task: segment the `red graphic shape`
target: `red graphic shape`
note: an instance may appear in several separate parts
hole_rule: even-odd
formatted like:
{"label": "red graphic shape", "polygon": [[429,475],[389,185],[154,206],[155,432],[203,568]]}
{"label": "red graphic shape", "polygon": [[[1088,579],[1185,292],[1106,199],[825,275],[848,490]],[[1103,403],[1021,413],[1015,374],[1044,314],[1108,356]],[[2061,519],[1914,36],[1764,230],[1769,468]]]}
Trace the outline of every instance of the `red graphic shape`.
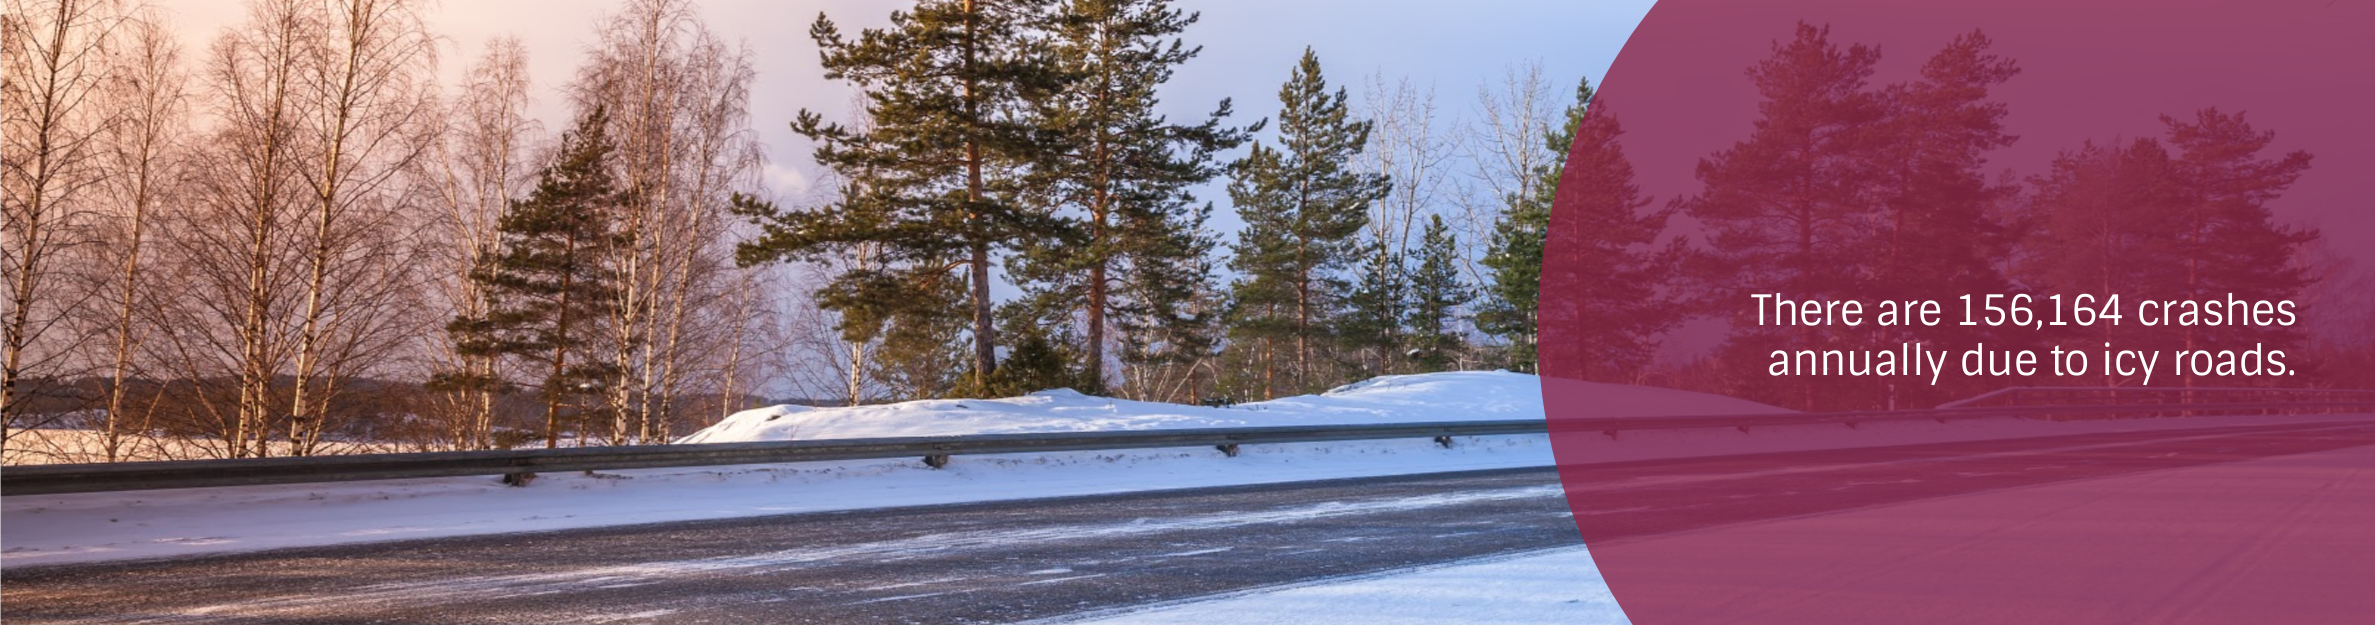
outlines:
{"label": "red graphic shape", "polygon": [[[1539,352],[1554,446],[1578,528],[1632,623],[2375,623],[2375,453],[2375,418],[2348,414],[2015,418],[1780,424],[1660,430],[1610,418],[1593,381],[1673,386],[1810,411],[1921,409],[2007,387],[2309,387],[2337,379],[2309,355],[2334,288],[2306,263],[2375,263],[2375,119],[2375,6],[2349,2],[1950,2],[1664,0],[1635,31],[1597,95],[1558,190],[1545,255]],[[1661,295],[1677,316],[1707,317],[1665,334],[1659,366],[1611,367],[1608,347],[1628,322],[1603,302],[1622,263],[1608,251],[1610,213],[1673,211],[1666,233],[1697,251],[1673,265]],[[1963,294],[2123,295],[2125,323],[2039,328],[1961,327]],[[1868,307],[1863,326],[1755,326],[1752,293],[1818,300],[1940,301],[1940,325],[1878,328]],[[1907,344],[1946,354],[1944,374],[1772,376],[1771,350],[1906,351]],[[2105,372],[2104,351],[2286,350],[2287,375],[2177,374],[2165,360],[2156,378]],[[2227,300],[2299,301],[2300,325],[2147,327],[2135,320],[2139,301]],[[1982,343],[1992,352],[2062,346],[2089,352],[2088,373],[1963,376],[1958,356]]]}

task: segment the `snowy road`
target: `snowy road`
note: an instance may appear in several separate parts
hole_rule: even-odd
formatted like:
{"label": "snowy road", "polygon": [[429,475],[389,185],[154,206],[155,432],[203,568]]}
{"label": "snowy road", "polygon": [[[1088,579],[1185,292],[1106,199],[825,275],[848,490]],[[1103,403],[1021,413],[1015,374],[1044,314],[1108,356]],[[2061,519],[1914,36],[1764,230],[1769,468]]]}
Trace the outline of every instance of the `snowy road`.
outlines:
{"label": "snowy road", "polygon": [[[1554,474],[1545,468],[1250,486],[1047,500],[825,513],[305,549],[146,563],[48,567],[6,572],[0,591],[9,622],[553,622],[797,623],[802,622],[1006,622],[1082,615],[1134,619],[1180,612],[1137,613],[1136,606],[1179,606],[1210,617],[1239,605],[1271,605],[1267,589],[1313,588],[1335,580],[1575,546],[1579,541]],[[1609,464],[1595,490],[1627,538],[1914,504],[1950,493],[2005,492],[2228,462],[2364,447],[2375,442],[2375,428],[2361,424],[2285,425],[1957,443],[1805,453],[1802,469],[1743,473],[1726,458]],[[1740,496],[1711,501],[1673,484],[1733,481]],[[1559,595],[1553,609],[1605,591],[1589,571],[1575,571],[1573,595]],[[1908,489],[1907,467],[1919,464],[1923,478],[1949,482]],[[1592,619],[1613,622],[1613,605],[1599,604]],[[1354,606],[1336,606],[1332,615],[1360,620]]]}
{"label": "snowy road", "polygon": [[1011,621],[1185,598],[1272,585],[1579,544],[1553,472],[1532,470],[1385,478],[1070,499],[800,515],[296,550],[139,564],[49,568],[7,573],[2,597],[10,622],[230,622],[581,623],[629,621],[730,623]]}

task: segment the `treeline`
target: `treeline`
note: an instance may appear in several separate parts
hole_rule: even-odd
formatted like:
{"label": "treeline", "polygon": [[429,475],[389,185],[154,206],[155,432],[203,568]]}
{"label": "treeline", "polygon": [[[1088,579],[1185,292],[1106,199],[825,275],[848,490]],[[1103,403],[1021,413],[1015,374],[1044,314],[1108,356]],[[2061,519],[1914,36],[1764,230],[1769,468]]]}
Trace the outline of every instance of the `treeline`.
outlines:
{"label": "treeline", "polygon": [[[549,140],[531,116],[527,54],[515,40],[495,39],[472,61],[462,84],[438,85],[439,43],[416,0],[255,0],[242,21],[194,48],[177,39],[167,16],[151,8],[107,0],[13,1],[6,3],[4,157],[6,319],[1,319],[0,433],[10,453],[42,453],[29,428],[75,428],[96,434],[59,450],[80,459],[305,455],[356,442],[402,442],[406,448],[473,449],[537,442],[657,442],[747,404],[768,370],[759,353],[769,313],[762,273],[733,266],[731,197],[754,189],[761,156],[746,120],[753,71],[748,51],[720,40],[679,0],[635,0],[597,24],[590,53],[560,91],[581,120],[563,141]],[[602,276],[600,288],[559,287],[580,298],[553,305],[541,272],[559,218],[590,234],[568,252]],[[562,198],[590,166],[612,187],[597,201]],[[543,335],[537,320],[565,317],[569,330]],[[612,148],[588,166],[582,147],[596,141]]]}
{"label": "treeline", "polygon": [[[1360,104],[1329,78],[1312,50],[1285,69],[1276,118],[1244,120],[1225,99],[1192,120],[1174,120],[1159,111],[1164,84],[1201,50],[1182,37],[1197,18],[1158,0],[962,2],[922,1],[884,27],[848,34],[823,15],[810,28],[829,76],[860,92],[857,116],[837,123],[803,110],[793,124],[837,183],[829,197],[800,207],[748,200],[738,208],[765,226],[763,235],[739,247],[744,264],[791,262],[820,269],[816,302],[838,334],[818,345],[853,403],[879,398],[1006,395],[1054,387],[1172,402],[1246,401],[1317,391],[1374,375],[1466,368],[1532,368],[1533,294],[1552,181],[1590,89],[1580,90],[1559,133],[1537,74],[1522,74],[1483,96],[1486,118],[1463,137],[1437,124],[1432,93],[1378,79]],[[1243,227],[1228,241],[1209,225],[1216,205],[1196,192],[1219,185]],[[1458,185],[1468,203],[1455,201],[1451,176],[1455,152],[1477,177]],[[1018,286],[1020,297],[999,298],[993,286]]]}
{"label": "treeline", "polygon": [[[1667,325],[1655,316],[1704,315],[1729,322],[1722,344],[1695,361],[1652,372],[1650,381],[1811,410],[1925,407],[2010,385],[2137,385],[2141,376],[2109,375],[2099,355],[2085,377],[1971,378],[1949,374],[1938,385],[1901,379],[1769,375],[1773,351],[1893,349],[1906,341],[1961,351],[1983,342],[1993,349],[2131,349],[2286,350],[2297,357],[2319,352],[2304,377],[2176,376],[2163,369],[2154,386],[2300,386],[2351,382],[2335,364],[2365,346],[2365,327],[2347,333],[2357,344],[2310,343],[2304,326],[2143,326],[2134,316],[2142,300],[2304,301],[2304,316],[2365,319],[2343,296],[2364,284],[2336,281],[2314,290],[2316,230],[2278,224],[2267,208],[2311,166],[2307,152],[2271,153],[2272,132],[2255,128],[2242,112],[2213,109],[2161,117],[2162,135],[2070,145],[2044,171],[2016,177],[1988,170],[1987,155],[2018,140],[2001,125],[2010,108],[1990,93],[2020,72],[2016,61],[1993,54],[1983,33],[1959,35],[1925,61],[1912,81],[1874,85],[1878,48],[1834,43],[1826,29],[1803,24],[1746,73],[1761,97],[1753,131],[1735,145],[1701,159],[1695,172],[1703,190],[1652,210],[1638,193],[1616,137],[1623,101],[1606,102],[1588,118],[1575,157],[1594,165],[1573,167],[1557,192],[1575,210],[1561,213],[1544,288],[1554,293],[1546,313],[1559,374],[1604,380]],[[1935,328],[1758,325],[1750,293],[1778,293],[1795,300],[1939,301],[1949,320]],[[2033,328],[1961,326],[1963,295],[2029,294],[2039,302],[2119,295],[2129,317],[2125,323]],[[1627,254],[1608,243],[1656,229],[1667,215],[1687,215],[1699,224],[1703,243],[1665,257]],[[1665,283],[1646,291],[1633,268],[1670,262]],[[1662,298],[1669,302],[1664,314],[1622,304]]]}
{"label": "treeline", "polygon": [[[858,92],[854,115],[786,114],[824,172],[813,197],[775,198],[761,183],[763,157],[750,129],[751,54],[720,39],[684,0],[633,0],[601,21],[579,70],[557,82],[569,119],[550,133],[534,118],[526,49],[500,38],[468,61],[461,84],[439,85],[440,44],[417,0],[257,0],[243,22],[188,50],[158,11],[117,0],[9,1],[6,18],[5,379],[0,379],[0,442],[10,453],[82,460],[330,454],[369,444],[418,449],[661,442],[770,396],[830,404],[1013,394],[1054,387],[1173,402],[1243,401],[1309,392],[1380,374],[1533,365],[1534,293],[1552,186],[1590,89],[1568,101],[1523,65],[1478,92],[1476,119],[1444,121],[1431,90],[1372,76],[1357,99],[1309,53],[1282,65],[1276,117],[1246,120],[1225,100],[1184,121],[1157,111],[1174,72],[1200,51],[1184,37],[1197,18],[1157,0],[924,1],[894,15],[889,27],[846,34],[822,15],[812,28],[826,74]],[[1216,210],[1233,211],[1245,227],[1233,237],[1212,225]]]}

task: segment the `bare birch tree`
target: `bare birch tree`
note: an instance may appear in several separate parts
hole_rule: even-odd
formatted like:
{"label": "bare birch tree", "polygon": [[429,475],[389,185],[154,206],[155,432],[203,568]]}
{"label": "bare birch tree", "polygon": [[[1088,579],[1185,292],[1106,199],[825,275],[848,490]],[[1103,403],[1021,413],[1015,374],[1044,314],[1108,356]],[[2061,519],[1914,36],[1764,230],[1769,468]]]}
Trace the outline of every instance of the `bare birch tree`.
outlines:
{"label": "bare birch tree", "polygon": [[730,285],[727,211],[732,194],[752,186],[762,157],[748,125],[749,84],[755,75],[747,48],[721,43],[684,0],[636,0],[603,23],[592,59],[572,89],[580,107],[607,106],[619,146],[617,168],[626,197],[614,218],[627,241],[611,252],[613,268],[623,280],[607,321],[615,379],[604,389],[612,422],[604,440],[612,443],[653,442],[670,439],[678,402],[688,392],[689,370],[731,343],[716,327],[730,318],[722,291]]}
{"label": "bare birch tree", "polygon": [[141,355],[149,321],[147,300],[158,296],[145,264],[151,217],[164,204],[177,200],[183,178],[182,148],[189,127],[187,81],[180,57],[181,49],[164,16],[150,8],[135,15],[109,84],[108,103],[120,116],[106,136],[105,164],[111,173],[107,178],[110,208],[108,242],[94,256],[93,270],[112,270],[112,282],[102,295],[107,313],[101,333],[110,337],[101,435],[101,457],[108,462],[124,460],[129,452],[127,433],[149,431],[147,418],[134,425],[128,418],[134,404],[129,396],[133,383],[144,377],[148,359]]}
{"label": "bare birch tree", "polygon": [[[170,309],[161,337],[170,341],[178,376],[197,386],[180,408],[189,422],[209,424],[206,430],[221,443],[220,456],[245,457],[272,454],[271,430],[282,423],[285,397],[275,385],[294,349],[294,328],[287,322],[300,305],[295,295],[303,289],[303,242],[295,234],[306,207],[303,186],[304,65],[323,32],[319,6],[303,0],[262,0],[251,4],[246,22],[225,32],[214,41],[204,76],[210,103],[206,111],[214,125],[196,162],[192,200],[163,215],[162,251],[187,296],[160,303]],[[230,381],[236,392],[213,393],[214,379]]]}
{"label": "bare birch tree", "polygon": [[427,79],[434,70],[435,48],[414,0],[330,0],[319,17],[322,33],[304,60],[305,132],[309,134],[302,176],[310,192],[303,307],[297,326],[289,425],[292,454],[311,454],[325,431],[330,405],[342,376],[356,373],[363,356],[393,348],[382,333],[393,329],[391,298],[410,294],[405,274],[408,238],[395,235],[405,229],[405,189],[401,178],[427,143],[420,135],[431,109]]}
{"label": "bare birch tree", "polygon": [[1447,184],[1448,165],[1457,154],[1457,137],[1438,124],[1435,91],[1412,84],[1408,78],[1390,79],[1381,74],[1371,74],[1364,88],[1365,115],[1372,121],[1371,145],[1362,157],[1366,168],[1393,181],[1387,196],[1374,204],[1367,228],[1371,240],[1383,243],[1395,255],[1405,255],[1425,218],[1437,211]]}
{"label": "bare birch tree", "polygon": [[0,122],[0,282],[5,282],[5,306],[0,308],[0,448],[5,448],[13,431],[32,424],[23,422],[34,401],[59,390],[75,372],[66,369],[83,341],[70,324],[91,293],[86,284],[69,278],[68,256],[79,247],[95,243],[96,196],[105,178],[105,137],[117,117],[104,98],[111,65],[112,45],[124,20],[124,7],[110,0],[7,0],[0,22]]}
{"label": "bare birch tree", "polygon": [[[432,283],[441,306],[440,319],[475,318],[487,314],[491,304],[487,291],[471,274],[496,254],[500,241],[498,223],[512,202],[524,196],[533,176],[530,153],[541,129],[528,115],[530,82],[525,48],[514,38],[499,38],[490,42],[463,82],[460,96],[452,100],[450,125],[434,145],[437,152],[426,167],[443,211],[437,218],[437,271]],[[486,449],[494,446],[496,382],[504,378],[502,365],[495,357],[466,355],[447,332],[433,332],[433,366],[440,371],[452,371],[471,381],[436,396],[451,445],[460,449]]]}
{"label": "bare birch tree", "polygon": [[1456,215],[1446,216],[1460,233],[1463,267],[1471,283],[1482,284],[1489,279],[1478,261],[1483,255],[1479,248],[1491,240],[1495,223],[1512,197],[1533,197],[1538,178],[1532,173],[1558,156],[1544,148],[1544,141],[1563,102],[1543,77],[1540,61],[1529,61],[1507,67],[1497,81],[1478,86],[1475,115],[1465,130],[1462,149],[1472,169],[1464,182]]}

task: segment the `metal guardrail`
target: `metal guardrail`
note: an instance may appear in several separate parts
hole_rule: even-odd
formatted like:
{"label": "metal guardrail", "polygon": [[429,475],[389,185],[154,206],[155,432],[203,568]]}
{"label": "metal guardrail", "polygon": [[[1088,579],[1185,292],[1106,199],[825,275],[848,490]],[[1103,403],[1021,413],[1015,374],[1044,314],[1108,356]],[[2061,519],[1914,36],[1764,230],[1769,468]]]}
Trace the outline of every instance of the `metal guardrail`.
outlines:
{"label": "metal guardrail", "polygon": [[1211,446],[1234,457],[1240,445],[1425,438],[1449,447],[1456,437],[1550,433],[1618,435],[1621,431],[1788,426],[1922,420],[1948,420],[2010,417],[2053,420],[2182,416],[2375,412],[2375,400],[2344,402],[2294,402],[2121,406],[2100,405],[1985,407],[1928,410],[1482,421],[1015,434],[542,449],[85,464],[32,465],[0,468],[0,496],[443,477],[921,457],[930,466],[943,466],[955,455],[1090,451]]}
{"label": "metal guardrail", "polygon": [[0,469],[0,496],[280,484],[575,471],[686,467],[919,457],[937,468],[953,455],[967,455],[1212,446],[1233,457],[1238,445],[1413,438],[1432,438],[1447,445],[1453,437],[1543,433],[1543,420],[1521,420],[978,435],[954,437],[912,437],[706,444],[631,446],[114,463],[27,465]]}

